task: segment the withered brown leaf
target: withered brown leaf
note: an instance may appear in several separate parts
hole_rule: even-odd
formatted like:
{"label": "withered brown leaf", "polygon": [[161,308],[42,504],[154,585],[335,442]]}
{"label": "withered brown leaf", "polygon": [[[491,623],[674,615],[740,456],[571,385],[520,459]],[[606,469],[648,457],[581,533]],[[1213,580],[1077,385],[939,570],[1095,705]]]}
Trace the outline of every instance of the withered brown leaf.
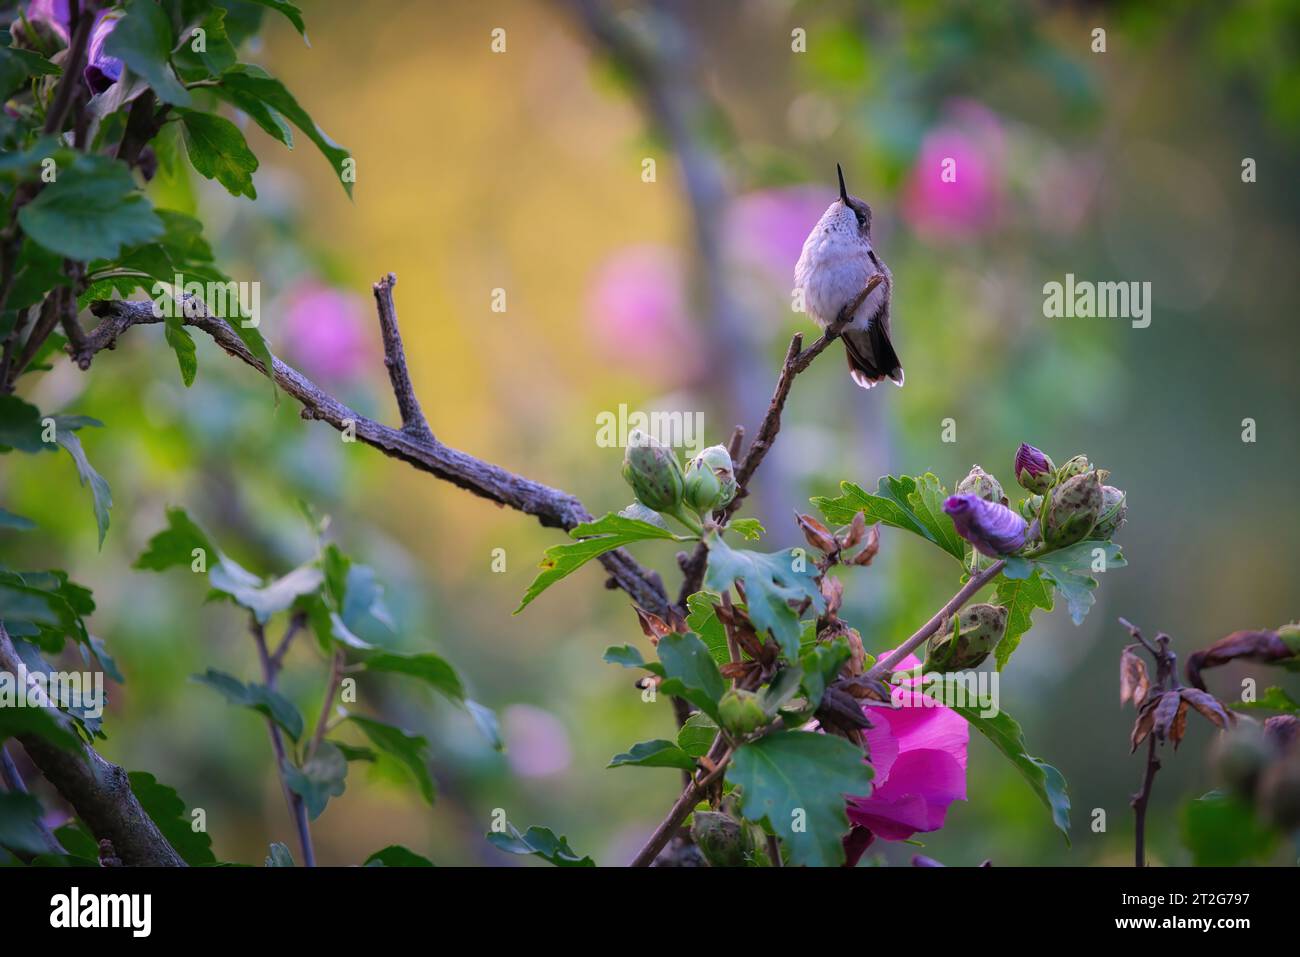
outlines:
{"label": "withered brown leaf", "polygon": [[850,564],[861,566],[868,566],[879,551],[879,522],[871,527],[865,547],[850,561]]}
{"label": "withered brown leaf", "polygon": [[1180,692],[1181,696],[1203,716],[1221,730],[1225,730],[1233,718],[1216,698],[1208,693],[1197,689],[1184,687]]}
{"label": "withered brown leaf", "polygon": [[1159,693],[1147,699],[1139,709],[1131,735],[1131,754],[1143,742],[1153,729],[1155,720],[1156,710],[1165,694]]}
{"label": "withered brown leaf", "polygon": [[1294,653],[1279,634],[1275,631],[1236,631],[1217,641],[1207,648],[1196,652],[1189,656],[1186,666],[1188,679],[1197,689],[1206,690],[1201,674],[1204,669],[1218,666],[1236,659],[1242,659],[1263,663],[1268,663],[1295,657]]}
{"label": "withered brown leaf", "polygon": [[1145,662],[1136,651],[1138,645],[1129,645],[1122,650],[1120,664],[1120,679],[1121,705],[1132,699],[1135,707],[1140,708],[1150,690],[1150,681]]}
{"label": "withered brown leaf", "polygon": [[796,521],[810,547],[831,555],[839,550],[839,543],[829,529],[814,517],[796,512]]}
{"label": "withered brown leaf", "polygon": [[861,542],[866,532],[866,524],[864,514],[860,511],[855,514],[849,529],[840,540],[842,549],[851,549]]}

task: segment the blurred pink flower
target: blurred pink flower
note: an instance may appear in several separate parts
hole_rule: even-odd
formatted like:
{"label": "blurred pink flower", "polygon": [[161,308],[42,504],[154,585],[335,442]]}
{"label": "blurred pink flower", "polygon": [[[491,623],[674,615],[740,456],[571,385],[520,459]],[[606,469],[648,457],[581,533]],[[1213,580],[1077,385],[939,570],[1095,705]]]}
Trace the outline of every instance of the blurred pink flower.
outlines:
{"label": "blurred pink flower", "polygon": [[833,184],[823,187],[805,186],[757,191],[737,198],[729,210],[726,225],[728,250],[741,264],[751,264],[768,273],[779,283],[788,283],[809,231],[836,196]]}
{"label": "blurred pink flower", "polygon": [[520,776],[531,778],[548,777],[564,773],[571,765],[572,753],[568,732],[560,720],[552,713],[527,704],[516,704],[505,708],[501,721],[507,759],[513,771]]}
{"label": "blurred pink flower", "polygon": [[623,249],[608,257],[597,269],[587,297],[587,320],[597,346],[609,359],[651,374],[661,374],[676,370],[679,378],[698,369],[697,339],[686,309],[685,283],[678,258],[668,249],[655,246],[635,246]]}
{"label": "blurred pink flower", "polygon": [[[863,709],[874,726],[865,731],[869,760],[875,772],[871,796],[849,798],[847,813],[854,826],[867,829],[884,840],[904,840],[919,832],[935,831],[943,826],[948,807],[956,800],[966,800],[966,771],[969,730],[967,722],[950,708],[937,706],[906,685],[894,689],[893,698],[898,707],[874,706]],[[918,661],[910,655],[900,665],[904,668],[916,667]],[[857,835],[861,845],[859,853],[871,842]]]}
{"label": "blurred pink flower", "polygon": [[360,298],[325,285],[312,278],[298,282],[287,294],[283,347],[309,374],[324,379],[338,381],[359,377],[371,362],[370,342],[367,331],[365,305]]}
{"label": "blurred pink flower", "polygon": [[[966,99],[950,103],[943,122],[926,134],[905,188],[902,205],[902,216],[917,233],[930,238],[961,237],[984,233],[996,227],[1003,213],[1006,152],[1004,131],[997,115],[982,104]],[[954,176],[944,177],[945,161],[955,160]]]}

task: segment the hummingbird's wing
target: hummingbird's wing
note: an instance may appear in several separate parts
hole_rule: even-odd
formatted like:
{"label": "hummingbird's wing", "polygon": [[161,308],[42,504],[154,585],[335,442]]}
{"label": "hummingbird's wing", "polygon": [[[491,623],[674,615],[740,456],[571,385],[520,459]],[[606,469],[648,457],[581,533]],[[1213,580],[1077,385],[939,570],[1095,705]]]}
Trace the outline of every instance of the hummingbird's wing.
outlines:
{"label": "hummingbird's wing", "polygon": [[868,390],[887,378],[899,386],[903,385],[904,375],[901,363],[890,341],[886,318],[886,310],[873,317],[866,329],[846,329],[842,335],[852,378],[856,384]]}

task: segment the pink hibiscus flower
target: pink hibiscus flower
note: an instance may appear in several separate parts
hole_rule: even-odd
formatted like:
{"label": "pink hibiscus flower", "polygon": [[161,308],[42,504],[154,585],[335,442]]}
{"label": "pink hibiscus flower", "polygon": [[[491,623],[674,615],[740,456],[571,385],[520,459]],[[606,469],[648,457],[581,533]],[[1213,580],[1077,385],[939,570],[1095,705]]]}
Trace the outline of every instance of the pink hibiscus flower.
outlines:
{"label": "pink hibiscus flower", "polygon": [[[916,833],[938,830],[944,823],[947,810],[954,801],[966,799],[966,773],[969,726],[961,716],[949,708],[938,706],[906,685],[894,689],[893,696],[896,707],[872,706],[863,709],[874,726],[865,731],[869,760],[875,772],[871,796],[849,798],[847,812],[855,830],[844,840],[851,867],[876,837],[888,840],[904,840]],[[918,665],[916,657],[908,656],[900,665],[906,669]]]}

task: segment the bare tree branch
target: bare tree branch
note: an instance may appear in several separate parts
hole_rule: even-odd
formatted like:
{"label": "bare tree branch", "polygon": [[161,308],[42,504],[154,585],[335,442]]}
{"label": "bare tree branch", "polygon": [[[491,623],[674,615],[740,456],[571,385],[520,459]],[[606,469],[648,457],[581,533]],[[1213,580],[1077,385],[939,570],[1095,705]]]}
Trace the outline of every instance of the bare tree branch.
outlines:
{"label": "bare tree branch", "polygon": [[[580,501],[571,494],[531,480],[439,442],[431,433],[416,434],[405,428],[393,429],[359,414],[323,390],[296,369],[274,358],[272,374],[277,385],[302,405],[302,418],[322,420],[340,431],[354,430],[357,440],[483,498],[536,517],[542,525],[569,530],[593,518]],[[114,348],[117,338],[133,326],[163,322],[153,314],[152,302],[101,301],[91,304],[91,311],[103,320],[86,335],[81,349],[72,351],[72,360],[85,369],[100,350]],[[620,549],[599,558],[614,584],[644,608],[666,618],[669,604],[662,580],[656,572],[645,568]],[[265,374],[265,370],[226,321],[209,315],[201,309],[187,308],[183,322],[209,334],[225,351]],[[390,375],[409,388],[394,311],[391,332],[398,351],[389,351]],[[407,421],[424,421],[417,402],[407,410],[421,417]]]}

